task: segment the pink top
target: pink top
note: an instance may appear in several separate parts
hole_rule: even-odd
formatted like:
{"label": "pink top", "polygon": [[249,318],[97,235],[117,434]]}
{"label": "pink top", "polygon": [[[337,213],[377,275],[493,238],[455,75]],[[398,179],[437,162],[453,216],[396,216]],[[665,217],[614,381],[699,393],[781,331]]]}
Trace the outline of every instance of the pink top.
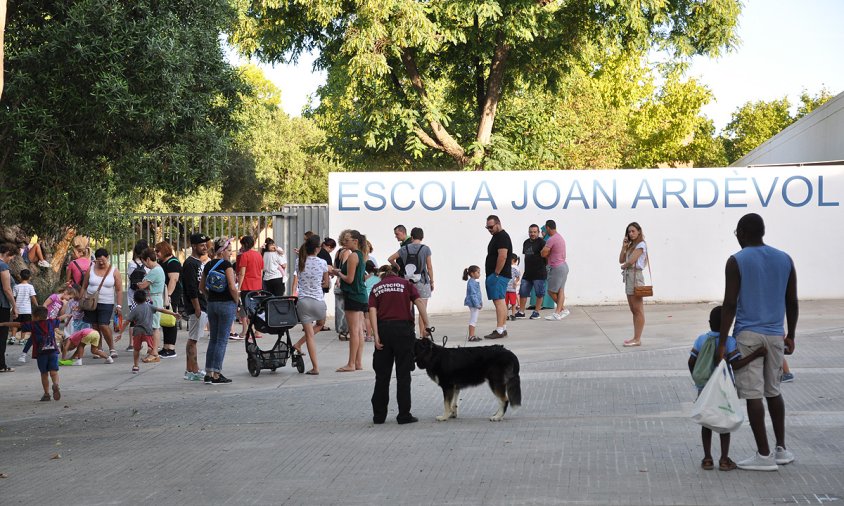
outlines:
{"label": "pink top", "polygon": [[566,244],[561,234],[557,231],[553,236],[549,236],[546,240],[545,244],[550,250],[547,260],[550,267],[557,267],[566,263]]}
{"label": "pink top", "polygon": [[71,274],[71,280],[75,283],[81,286],[84,277],[84,273],[90,268],[91,262],[90,258],[81,257],[73,261],[68,265],[67,269]]}

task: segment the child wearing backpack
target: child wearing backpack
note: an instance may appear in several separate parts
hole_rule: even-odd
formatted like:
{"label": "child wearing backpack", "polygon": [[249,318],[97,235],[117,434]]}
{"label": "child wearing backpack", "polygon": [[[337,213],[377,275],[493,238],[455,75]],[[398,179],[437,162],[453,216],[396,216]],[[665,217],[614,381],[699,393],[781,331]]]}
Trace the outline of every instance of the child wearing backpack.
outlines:
{"label": "child wearing backpack", "polygon": [[478,315],[482,307],[482,300],[480,286],[478,280],[480,276],[480,268],[476,265],[472,265],[464,269],[462,280],[467,281],[466,294],[464,301],[464,305],[468,307],[470,312],[470,316],[468,332],[468,341],[473,342],[481,341],[481,338],[475,335],[475,330],[477,323]]}
{"label": "child wearing backpack", "polygon": [[[716,306],[710,313],[709,319],[710,331],[697,337],[692,348],[688,362],[688,366],[699,395],[703,389],[717,365],[715,361],[717,351],[721,317],[722,306]],[[747,357],[742,357],[737,348],[736,339],[732,336],[727,336],[726,351],[724,358],[734,371],[740,369],[756,359],[765,355],[766,351],[764,347],[755,350]],[[702,426],[701,433],[704,456],[701,462],[701,467],[705,470],[714,470],[714,461],[711,454],[711,448],[712,430]],[[719,461],[719,471],[730,471],[736,469],[736,463],[729,458],[730,433],[720,434],[721,450],[721,457]]]}

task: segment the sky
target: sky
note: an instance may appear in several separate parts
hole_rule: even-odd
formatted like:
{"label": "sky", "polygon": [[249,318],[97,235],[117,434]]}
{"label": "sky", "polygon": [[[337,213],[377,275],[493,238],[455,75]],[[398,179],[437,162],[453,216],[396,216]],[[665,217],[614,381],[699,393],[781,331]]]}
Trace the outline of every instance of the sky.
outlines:
{"label": "sky", "polygon": [[[715,60],[701,57],[695,58],[687,75],[698,79],[710,89],[715,99],[701,111],[714,121],[719,132],[729,122],[732,114],[737,108],[749,101],[777,99],[787,95],[795,108],[803,89],[815,96],[824,85],[834,95],[844,91],[844,30],[840,27],[844,19],[844,0],[746,0],[739,21],[738,34],[741,40],[737,49]],[[261,65],[267,75],[282,91],[282,108],[292,116],[298,116],[318,87],[326,81],[325,73],[312,71],[314,55],[303,55],[295,65]]]}

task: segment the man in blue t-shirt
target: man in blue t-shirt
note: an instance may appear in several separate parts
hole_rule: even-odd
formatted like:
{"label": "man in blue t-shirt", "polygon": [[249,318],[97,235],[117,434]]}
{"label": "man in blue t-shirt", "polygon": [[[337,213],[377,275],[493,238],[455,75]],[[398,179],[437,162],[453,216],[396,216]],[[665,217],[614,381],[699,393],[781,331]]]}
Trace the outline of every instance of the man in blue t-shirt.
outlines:
{"label": "man in blue t-shirt", "polygon": [[[757,454],[738,463],[739,468],[749,470],[772,471],[794,460],[794,454],[785,448],[785,410],[780,388],[784,356],[793,353],[795,346],[794,340],[798,316],[797,281],[793,262],[787,254],[763,243],[765,227],[761,216],[753,213],[742,216],[734,233],[742,249],[727,260],[724,305],[717,355],[718,360],[724,357],[729,330],[735,318],[734,334],[741,356],[748,356],[761,346],[768,350],[763,361],[755,361],[734,374],[739,397],[746,399],[750,425],[757,445]],[[776,439],[776,450],[771,452],[767,439],[763,396],[766,400]],[[787,334],[783,332],[784,316],[787,321]]]}

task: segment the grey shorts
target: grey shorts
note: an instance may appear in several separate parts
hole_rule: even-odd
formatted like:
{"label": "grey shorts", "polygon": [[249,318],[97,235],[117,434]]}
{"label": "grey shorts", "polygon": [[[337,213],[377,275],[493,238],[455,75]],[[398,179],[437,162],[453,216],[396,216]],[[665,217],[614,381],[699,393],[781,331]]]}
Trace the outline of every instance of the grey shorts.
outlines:
{"label": "grey shorts", "polygon": [[628,268],[623,271],[624,282],[625,284],[625,291],[626,295],[633,295],[634,291],[634,286],[641,286],[645,284],[644,280],[643,271],[640,269]]}
{"label": "grey shorts", "polygon": [[202,310],[198,319],[194,313],[189,314],[187,321],[188,335],[188,339],[194,341],[198,341],[201,337],[205,335],[205,330],[208,324],[208,317],[206,312]]}
{"label": "grey shorts", "polygon": [[740,399],[760,399],[764,397],[777,397],[780,393],[780,382],[783,370],[784,348],[784,335],[765,335],[749,331],[741,331],[735,336],[738,349],[742,357],[746,357],[764,344],[767,349],[765,356],[760,359],[755,359],[744,367],[734,371],[736,386]]}
{"label": "grey shorts", "polygon": [[547,279],[547,291],[553,293],[564,291],[569,269],[568,263],[563,263],[565,264],[550,268]]}
{"label": "grey shorts", "polygon": [[297,313],[299,318],[299,322],[308,324],[325,319],[327,309],[324,301],[306,297],[303,297],[298,299],[296,306]]}
{"label": "grey shorts", "polygon": [[419,293],[419,298],[427,299],[431,297],[431,291],[430,284],[420,282],[415,284],[415,286]]}

